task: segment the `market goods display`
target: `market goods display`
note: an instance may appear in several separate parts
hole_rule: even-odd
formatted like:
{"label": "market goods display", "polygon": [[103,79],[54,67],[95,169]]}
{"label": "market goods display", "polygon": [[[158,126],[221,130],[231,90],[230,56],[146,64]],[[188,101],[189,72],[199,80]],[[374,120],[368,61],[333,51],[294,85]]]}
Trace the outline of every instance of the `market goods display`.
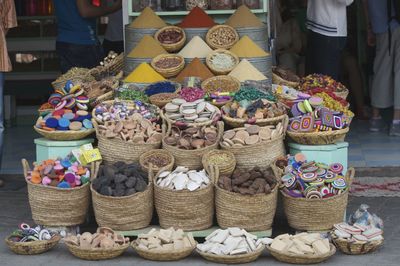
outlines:
{"label": "market goods display", "polygon": [[193,191],[199,189],[205,188],[211,182],[209,177],[205,171],[205,170],[198,171],[194,170],[190,170],[185,167],[179,166],[173,171],[164,171],[159,173],[156,182],[160,187],[167,188],[175,190],[183,190],[188,189],[186,190]]}
{"label": "market goods display", "polygon": [[346,99],[348,94],[348,90],[344,85],[337,81],[336,81],[331,77],[326,75],[318,74],[311,74],[301,79],[299,86],[299,90],[304,91],[309,93],[313,93],[315,89],[316,90],[333,93],[345,100]]}
{"label": "market goods display", "polygon": [[349,103],[345,100],[337,96],[333,93],[329,92],[317,92],[320,90],[315,90],[313,96],[321,98],[323,101],[323,105],[328,108],[338,112],[342,112],[348,116],[353,118],[354,114],[349,108]]}
{"label": "market goods display", "polygon": [[212,72],[201,62],[199,58],[194,58],[179,74],[176,78],[176,82],[183,83],[185,80],[185,78],[192,77],[197,77],[201,79],[201,80],[205,80],[214,76]]}
{"label": "market goods display", "polygon": [[231,76],[238,79],[242,83],[248,80],[252,80],[259,81],[265,80],[269,79],[256,68],[247,60],[246,59],[242,59],[238,65],[229,73],[229,76]]}
{"label": "market goods display", "polygon": [[58,244],[61,238],[58,234],[48,230],[41,226],[32,227],[25,223],[21,223],[18,229],[14,230],[5,240],[8,247],[15,253],[21,255],[33,255],[40,254],[46,252],[51,249]]}
{"label": "market goods display", "polygon": [[212,50],[202,38],[198,36],[194,36],[183,48],[183,49],[177,54],[185,58],[192,59],[198,57],[196,58],[204,59],[206,58],[208,54],[212,52]]}
{"label": "market goods display", "polygon": [[225,175],[229,175],[228,176],[232,174],[236,166],[236,159],[233,153],[230,152],[226,150],[212,150],[204,154],[202,159],[202,163],[205,168],[208,166],[213,167],[217,167],[219,171],[219,175],[221,176]]}
{"label": "market goods display", "polygon": [[128,75],[124,80],[124,82],[129,83],[143,83],[148,84],[163,81],[165,80],[165,78],[154,70],[150,65],[144,62],[143,62]]}
{"label": "market goods display", "polygon": [[289,225],[297,230],[309,230],[316,231],[331,230],[334,224],[340,223],[343,219],[348,201],[349,188],[355,173],[354,168],[349,168],[345,176],[341,175],[344,171],[342,164],[335,163],[329,166],[323,163],[308,161],[303,154],[299,153],[287,160],[283,158],[278,159],[272,166],[276,175],[282,178],[283,187],[281,192],[284,206],[284,211],[288,219]]}
{"label": "market goods display", "polygon": [[204,99],[200,99],[190,102],[183,99],[175,99],[170,103],[166,104],[164,108],[166,112],[165,112],[164,116],[168,119],[172,121],[173,123],[178,122],[182,122],[186,124],[193,124],[198,123],[205,124],[210,123],[218,119],[220,112],[218,108],[214,106],[210,103],[204,101]]}
{"label": "market goods display", "polygon": [[205,95],[205,93],[203,89],[194,87],[195,88],[189,87],[183,87],[179,93],[180,98],[188,102],[192,102],[201,101]]}
{"label": "market goods display", "polygon": [[207,94],[206,99],[210,101],[214,106],[221,107],[232,100],[234,95],[240,88],[240,81],[233,77],[221,75],[216,77],[210,78],[204,81],[201,86]]}
{"label": "market goods display", "polygon": [[238,57],[243,58],[262,57],[269,56],[269,53],[265,51],[255,43],[246,35],[241,38],[231,49],[230,47],[230,51],[238,56]]}
{"label": "market goods display", "polygon": [[217,25],[213,27],[207,32],[206,39],[207,44],[213,49],[229,49],[239,40],[239,36],[235,29],[233,27],[226,25]]}
{"label": "market goods display", "polygon": [[131,243],[136,252],[142,257],[149,260],[158,261],[173,261],[182,259],[190,255],[195,248],[197,243],[191,233],[185,234],[182,229],[175,230],[174,228],[164,229],[157,230],[153,228],[147,233],[138,235],[138,237],[135,242]]}
{"label": "market goods display", "polygon": [[[208,5],[208,1],[204,0],[188,0],[190,1],[186,1],[186,4],[187,10],[190,10],[189,14],[185,16],[185,17],[182,21],[178,26],[182,28],[209,28],[215,25],[216,24],[213,19],[213,18],[208,15],[202,8],[206,9]],[[188,5],[190,5],[189,9]]]}
{"label": "market goods display", "polygon": [[227,50],[221,49],[217,49],[207,55],[206,62],[207,65],[214,74],[220,75],[224,75],[230,73],[239,63],[239,58],[234,54]]}
{"label": "market goods display", "polygon": [[[154,194],[155,206],[159,219],[160,226],[165,229],[172,227],[179,228],[186,231],[203,230],[212,227],[214,211],[214,182],[218,177],[218,171],[213,167],[205,168],[206,172],[196,172],[192,171],[187,167],[178,167],[173,173],[178,173],[177,176],[161,170],[154,179]],[[166,184],[174,179],[174,186],[180,190],[162,186]],[[203,183],[207,182],[207,177],[209,182],[205,187]],[[149,174],[151,178],[153,174],[150,170]],[[180,165],[178,159],[176,164]],[[157,182],[162,179],[161,183]]]}
{"label": "market goods display", "polygon": [[103,78],[99,80],[82,83],[80,85],[83,90],[85,95],[89,98],[90,107],[93,107],[100,103],[100,102],[112,99],[114,95],[114,91],[119,85],[119,81],[122,77],[122,72],[117,75]]}
{"label": "market goods display", "polygon": [[248,263],[256,260],[261,254],[264,248],[264,243],[269,243],[269,239],[257,239],[257,236],[250,234],[245,230],[237,227],[233,227],[225,230],[219,229],[213,232],[205,238],[205,242],[201,244],[197,244],[196,250],[201,256],[207,260],[214,262],[228,264]]}
{"label": "market goods display", "polygon": [[131,28],[140,29],[144,29],[151,28],[158,29],[167,26],[167,24],[149,7],[145,7],[141,12],[139,16],[135,18],[131,24],[128,26]]}
{"label": "market goods display", "polygon": [[33,221],[37,224],[55,226],[53,225],[64,226],[70,226],[84,223],[89,205],[89,195],[90,191],[89,184],[89,180],[94,177],[96,165],[92,165],[90,168],[81,166],[74,163],[77,159],[73,155],[69,155],[61,160],[48,160],[38,164],[32,171],[27,160],[22,159],[23,172],[27,183],[29,202],[31,209]]}
{"label": "market goods display", "polygon": [[179,90],[180,88],[180,84],[169,81],[164,81],[162,82],[156,82],[152,84],[149,85],[144,91],[144,92],[147,96],[151,96],[156,94],[165,93],[173,93]]}
{"label": "market goods display", "polygon": [[366,254],[376,250],[383,245],[384,238],[383,237],[383,221],[375,214],[368,213],[369,206],[363,203],[354,214],[350,215],[348,223],[344,223],[335,224],[331,233],[332,239],[337,248],[346,254],[355,255]]}
{"label": "market goods display", "polygon": [[88,75],[89,69],[85,68],[82,68],[74,67],[62,75],[57,78],[56,80],[51,83],[54,90],[62,90],[65,86],[67,81],[78,82],[84,82],[93,81],[94,77],[90,75]]}
{"label": "market goods display", "polygon": [[331,244],[327,238],[323,238],[320,233],[299,233],[301,234],[294,235],[284,234],[277,237],[273,240],[271,244],[267,246],[267,248],[272,256],[276,259],[282,262],[296,264],[314,264],[322,262],[328,259],[335,254],[336,250],[334,246]]}
{"label": "market goods display", "polygon": [[300,81],[300,79],[296,74],[289,70],[278,67],[274,67],[272,68],[273,76],[273,84],[282,85],[290,87],[295,88],[299,85]]}
{"label": "market goods display", "polygon": [[87,232],[85,232],[76,236],[72,235],[65,238],[64,242],[71,254],[78,258],[86,260],[102,260],[114,258],[119,256],[126,251],[130,244],[129,239],[120,234],[116,233],[109,228],[105,227],[99,227],[94,234]]}
{"label": "market goods display", "polygon": [[167,54],[167,51],[161,46],[159,42],[155,40],[152,36],[148,35],[145,35],[135,47],[128,53],[127,57],[132,58],[153,58],[161,54]]}
{"label": "market goods display", "polygon": [[158,106],[160,108],[164,108],[165,105],[169,103],[173,100],[179,98],[179,95],[176,93],[158,93],[149,97],[149,101],[154,105]]}
{"label": "market goods display", "polygon": [[155,150],[147,151],[141,155],[139,161],[141,166],[144,171],[148,173],[151,169],[155,175],[157,173],[162,169],[168,171],[172,170],[173,167],[175,163],[175,159],[173,155],[169,152],[165,150],[161,149],[157,149]]}
{"label": "market goods display", "polygon": [[121,87],[116,90],[116,96],[115,98],[121,101],[139,101],[144,103],[148,103],[149,99],[147,95],[142,91],[138,89],[138,87],[133,84],[123,84]]}
{"label": "market goods display", "polygon": [[190,127],[184,129],[178,128],[180,127],[172,126],[171,133],[166,135],[163,140],[166,145],[177,147],[179,149],[188,150],[192,150],[201,149],[206,147],[216,145],[218,136],[218,131],[216,127],[211,125],[212,126]]}
{"label": "market goods display", "polygon": [[164,77],[167,78],[173,77],[179,74],[184,67],[185,66],[185,62],[183,57],[179,55],[173,54],[162,54],[153,58],[151,62],[151,66],[160,74]]}
{"label": "market goods display", "polygon": [[255,15],[252,12],[246,5],[241,5],[229,18],[225,23],[225,24],[235,28],[262,27],[264,26],[263,22]]}
{"label": "market goods display", "polygon": [[185,43],[186,39],[186,35],[182,28],[175,26],[168,26],[161,28],[155,35],[155,39],[161,44],[166,51],[170,52],[174,52],[178,51],[182,48]]}

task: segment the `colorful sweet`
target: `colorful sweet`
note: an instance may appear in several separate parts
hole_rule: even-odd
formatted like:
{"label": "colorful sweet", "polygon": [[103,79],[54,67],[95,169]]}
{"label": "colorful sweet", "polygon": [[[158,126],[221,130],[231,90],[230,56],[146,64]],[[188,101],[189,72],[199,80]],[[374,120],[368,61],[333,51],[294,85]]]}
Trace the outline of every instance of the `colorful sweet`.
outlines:
{"label": "colorful sweet", "polygon": [[308,93],[312,93],[316,90],[320,90],[326,92],[342,92],[347,90],[345,86],[339,82],[336,81],[332,78],[328,76],[320,74],[311,74],[301,79],[299,86],[299,90],[304,91]]}
{"label": "colorful sweet", "polygon": [[48,230],[43,227],[38,225],[34,227],[32,227],[26,223],[21,223],[18,229],[12,232],[13,233],[9,236],[8,240],[15,242],[30,242],[46,240],[50,240],[58,235],[54,231]]}

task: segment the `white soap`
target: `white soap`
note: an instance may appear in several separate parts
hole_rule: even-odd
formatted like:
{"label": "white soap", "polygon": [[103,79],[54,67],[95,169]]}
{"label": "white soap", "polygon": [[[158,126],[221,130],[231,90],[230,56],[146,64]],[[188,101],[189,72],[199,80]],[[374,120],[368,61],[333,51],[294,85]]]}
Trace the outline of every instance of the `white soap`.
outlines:
{"label": "white soap", "polygon": [[215,236],[213,237],[208,241],[212,242],[217,243],[222,243],[226,240],[229,235],[229,231],[227,230],[222,230]]}
{"label": "white soap", "polygon": [[279,251],[284,251],[286,249],[287,245],[284,241],[278,239],[274,239],[274,240],[271,245],[271,248],[276,250]]}
{"label": "white soap", "polygon": [[237,249],[230,252],[230,255],[234,255],[245,254],[247,253],[247,249],[245,248],[240,248],[242,249]]}
{"label": "white soap", "polygon": [[239,237],[228,236],[224,242],[224,248],[222,249],[222,253],[227,254],[225,255],[230,254],[230,252],[237,248],[239,244],[239,243],[243,240]]}
{"label": "white soap", "polygon": [[241,229],[237,227],[230,227],[232,228],[228,228],[229,232],[231,236],[238,237],[243,235],[243,233]]}
{"label": "white soap", "polygon": [[216,235],[221,231],[222,231],[222,229],[218,229],[216,230],[206,237],[205,240],[207,241]]}
{"label": "white soap", "polygon": [[196,181],[189,181],[187,184],[187,189],[190,191],[194,191],[200,188],[201,185],[200,184],[195,182]]}

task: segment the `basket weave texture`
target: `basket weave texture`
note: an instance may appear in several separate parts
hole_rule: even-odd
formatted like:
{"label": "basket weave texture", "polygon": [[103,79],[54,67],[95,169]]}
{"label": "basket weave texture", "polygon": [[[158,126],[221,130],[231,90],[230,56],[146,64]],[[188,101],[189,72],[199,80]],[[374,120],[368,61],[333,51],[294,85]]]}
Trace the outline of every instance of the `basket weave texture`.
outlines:
{"label": "basket weave texture", "polygon": [[378,241],[358,242],[351,242],[345,239],[341,239],[336,236],[337,235],[332,234],[332,240],[335,246],[342,252],[349,255],[361,255],[373,252],[380,248],[383,245],[384,241],[383,239]]}
{"label": "basket weave texture", "polygon": [[[181,28],[176,26],[165,26],[157,31],[154,36],[155,40],[157,40],[164,49],[168,52],[176,52],[180,50],[184,45],[186,42],[186,35],[185,31]],[[158,37],[163,31],[167,30],[171,30],[173,29],[179,31],[182,33],[183,37],[181,40],[176,43],[171,44],[167,44],[159,42]]]}
{"label": "basket weave texture", "polygon": [[324,145],[333,144],[342,141],[344,141],[345,137],[349,130],[349,128],[348,127],[343,129],[330,131],[314,132],[305,132],[307,133],[295,132],[287,131],[287,135],[295,142],[300,144],[309,145]]}
{"label": "basket weave texture", "polygon": [[185,258],[191,255],[192,251],[196,248],[195,247],[185,248],[180,250],[176,250],[163,252],[147,250],[139,249],[137,244],[134,242],[132,242],[132,247],[136,252],[139,256],[147,260],[156,261],[177,261]]}
{"label": "basket weave texture", "polygon": [[299,255],[289,254],[277,251],[268,246],[267,245],[267,249],[272,256],[279,261],[292,264],[316,264],[324,261],[328,259],[336,253],[336,249],[334,245],[330,244],[330,252],[324,255],[325,256],[315,255]]}
{"label": "basket weave texture", "polygon": [[226,124],[233,128],[243,127],[246,124],[255,124],[260,126],[275,125],[282,121],[287,115],[283,115],[271,118],[259,119],[258,118],[255,122],[251,121],[251,122],[244,119],[234,118],[232,118],[222,113],[222,118]]}
{"label": "basket weave texture", "polygon": [[209,261],[217,263],[226,264],[240,264],[249,263],[254,261],[258,259],[261,255],[264,249],[264,246],[251,253],[236,255],[217,255],[203,252],[197,249],[196,250],[203,258]]}
{"label": "basket weave texture", "polygon": [[78,258],[85,260],[97,261],[98,260],[105,260],[114,258],[119,256],[123,254],[129,247],[130,243],[128,243],[119,247],[111,249],[99,249],[101,248],[93,249],[83,249],[79,247],[66,242],[65,243],[65,244],[70,252],[71,252],[71,254]]}
{"label": "basket weave texture", "polygon": [[235,156],[232,152],[225,150],[216,150],[216,149],[210,151],[203,155],[202,160],[202,164],[204,168],[209,167],[210,163],[209,160],[210,156],[221,154],[226,154],[229,158],[228,160],[224,162],[224,165],[216,165],[216,167],[218,167],[220,176],[226,176],[224,175],[230,176],[233,172],[235,170],[236,164],[236,160]]}
{"label": "basket weave texture", "polygon": [[5,240],[5,241],[10,250],[17,254],[22,255],[33,255],[45,253],[57,245],[61,238],[59,235],[55,235],[49,240],[45,240],[29,242],[15,242],[10,240],[8,236]]}

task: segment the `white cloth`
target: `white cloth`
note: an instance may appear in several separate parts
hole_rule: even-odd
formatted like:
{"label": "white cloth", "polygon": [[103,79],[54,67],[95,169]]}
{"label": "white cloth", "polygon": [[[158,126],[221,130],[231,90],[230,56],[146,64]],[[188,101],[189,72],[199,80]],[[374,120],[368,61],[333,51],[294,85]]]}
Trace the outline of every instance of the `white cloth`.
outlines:
{"label": "white cloth", "polygon": [[108,23],[105,34],[104,38],[110,41],[123,41],[123,22],[122,9],[119,10],[109,15],[108,16]]}
{"label": "white cloth", "polygon": [[351,4],[354,0],[308,0],[307,17],[307,28],[312,31],[326,36],[339,37],[347,37],[347,22],[346,7]]}

